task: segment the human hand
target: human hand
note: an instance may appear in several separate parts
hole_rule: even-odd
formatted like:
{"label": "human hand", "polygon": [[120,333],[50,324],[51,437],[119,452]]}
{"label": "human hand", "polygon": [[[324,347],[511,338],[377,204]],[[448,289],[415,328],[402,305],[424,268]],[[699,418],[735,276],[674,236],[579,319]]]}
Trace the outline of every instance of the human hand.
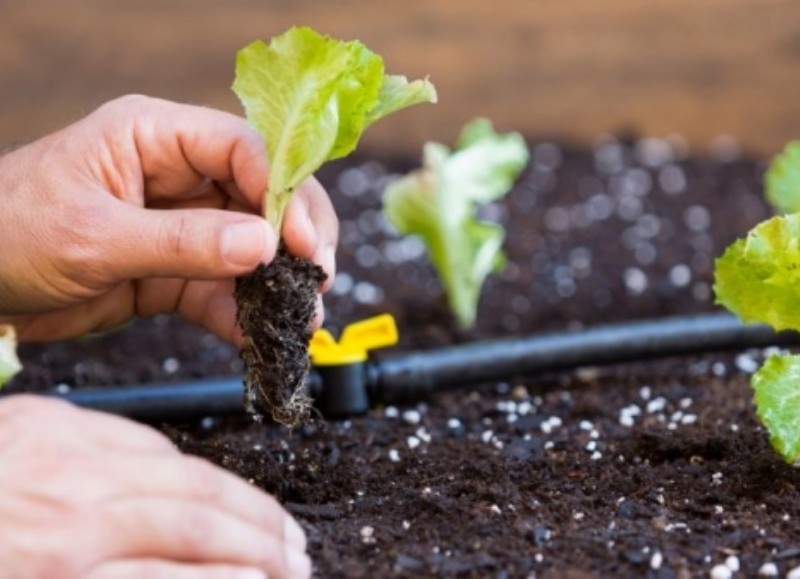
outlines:
{"label": "human hand", "polygon": [[192,579],[270,579],[310,577],[312,564],[305,553],[306,539],[301,527],[268,495],[261,492],[231,474],[200,459],[180,454],[164,436],[142,425],[116,417],[71,406],[65,402],[17,394],[0,402],[0,578],[35,579],[57,576],[64,579],[123,579],[155,576]]}
{"label": "human hand", "polygon": [[[260,216],[268,169],[263,141],[244,119],[220,111],[130,95],[111,102],[67,128],[0,157],[0,192],[3,204],[3,222],[0,231],[0,322],[16,325],[21,340],[57,340],[118,326],[136,315],[146,316],[175,311],[226,339],[239,342],[241,336],[236,328],[232,278],[252,271],[258,263],[271,261],[276,249],[276,235]],[[299,188],[286,212],[282,235],[291,253],[318,262],[329,275],[323,292],[333,281],[338,224],[331,203],[321,185],[311,178]],[[321,324],[321,306],[316,321]]]}

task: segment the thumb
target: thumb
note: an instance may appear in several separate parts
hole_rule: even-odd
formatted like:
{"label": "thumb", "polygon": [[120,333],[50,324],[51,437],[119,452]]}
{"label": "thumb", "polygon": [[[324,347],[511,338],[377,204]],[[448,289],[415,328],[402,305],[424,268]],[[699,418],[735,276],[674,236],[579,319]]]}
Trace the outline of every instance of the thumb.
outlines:
{"label": "thumb", "polygon": [[135,279],[151,277],[175,277],[209,279],[229,278],[251,272],[259,263],[271,261],[276,251],[277,241],[274,231],[263,218],[245,213],[215,209],[181,209],[161,210],[126,207],[122,216],[116,219],[109,243],[114,262],[109,265],[120,279]]}

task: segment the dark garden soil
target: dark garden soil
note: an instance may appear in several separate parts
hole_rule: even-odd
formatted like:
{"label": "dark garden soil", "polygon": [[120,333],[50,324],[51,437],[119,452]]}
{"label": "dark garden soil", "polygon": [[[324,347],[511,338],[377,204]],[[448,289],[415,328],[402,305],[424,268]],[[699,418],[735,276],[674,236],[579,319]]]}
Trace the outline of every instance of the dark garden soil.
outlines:
{"label": "dark garden soil", "polygon": [[[533,376],[514,376],[467,391],[447,392],[415,405],[374,409],[368,416],[288,430],[238,417],[209,417],[197,422],[161,426],[185,451],[205,456],[278,496],[306,529],[318,577],[712,577],[753,576],[773,571],[782,576],[800,565],[800,473],[773,453],[753,414],[748,378],[764,354],[763,350],[733,354],[713,354]],[[379,194],[388,179],[416,162],[359,158],[326,167],[320,175],[335,200],[341,219],[340,270],[326,304],[331,329],[387,310],[398,318],[402,341],[393,353],[481,338],[569,330],[610,322],[713,311],[710,282],[714,258],[727,244],[769,213],[760,198],[763,164],[740,158],[732,142],[720,140],[710,157],[689,157],[681,141],[605,139],[588,151],[532,140],[532,163],[506,202],[485,208],[484,215],[508,226],[508,267],[488,282],[476,331],[454,332],[438,286],[417,241],[393,238],[380,215]],[[236,352],[213,337],[169,317],[159,317],[107,335],[66,344],[22,348],[26,368],[11,389],[73,388],[236,374],[243,368]]]}

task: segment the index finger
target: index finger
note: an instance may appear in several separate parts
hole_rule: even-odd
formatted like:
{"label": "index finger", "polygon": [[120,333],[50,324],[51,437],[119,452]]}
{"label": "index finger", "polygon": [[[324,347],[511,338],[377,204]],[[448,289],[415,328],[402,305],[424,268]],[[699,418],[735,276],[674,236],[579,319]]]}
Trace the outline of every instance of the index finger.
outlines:
{"label": "index finger", "polygon": [[225,187],[225,191],[235,198],[241,193],[241,198],[236,200],[260,212],[267,183],[268,166],[265,147],[262,137],[242,118],[229,113],[205,107],[183,104],[142,96],[129,96],[113,101],[104,108],[113,118],[121,117],[130,119],[133,137],[139,157],[148,198],[175,198],[188,194],[208,180],[235,183],[236,187]]}

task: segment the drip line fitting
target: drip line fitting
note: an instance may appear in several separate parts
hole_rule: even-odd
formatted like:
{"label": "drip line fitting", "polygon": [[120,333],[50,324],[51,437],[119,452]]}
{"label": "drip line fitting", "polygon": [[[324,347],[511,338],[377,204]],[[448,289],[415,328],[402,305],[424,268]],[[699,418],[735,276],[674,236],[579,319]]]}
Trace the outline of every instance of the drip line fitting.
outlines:
{"label": "drip line fitting", "polygon": [[[797,344],[800,338],[796,333],[776,333],[766,325],[744,325],[730,314],[708,314],[688,317],[677,317],[604,326],[569,332],[481,341],[424,351],[398,354],[373,361],[365,355],[353,355],[353,345],[360,342],[364,351],[397,341],[386,319],[359,322],[362,333],[347,329],[337,345],[328,333],[321,339],[323,354],[313,342],[311,349],[314,366],[305,386],[323,416],[334,418],[360,414],[377,405],[413,402],[439,391],[538,373],[683,355]],[[240,376],[189,382],[75,390],[67,393],[48,393],[79,405],[144,420],[168,420],[240,412],[243,408],[243,385]],[[380,330],[376,333],[369,326],[373,322]],[[347,331],[354,339],[348,342]]]}

